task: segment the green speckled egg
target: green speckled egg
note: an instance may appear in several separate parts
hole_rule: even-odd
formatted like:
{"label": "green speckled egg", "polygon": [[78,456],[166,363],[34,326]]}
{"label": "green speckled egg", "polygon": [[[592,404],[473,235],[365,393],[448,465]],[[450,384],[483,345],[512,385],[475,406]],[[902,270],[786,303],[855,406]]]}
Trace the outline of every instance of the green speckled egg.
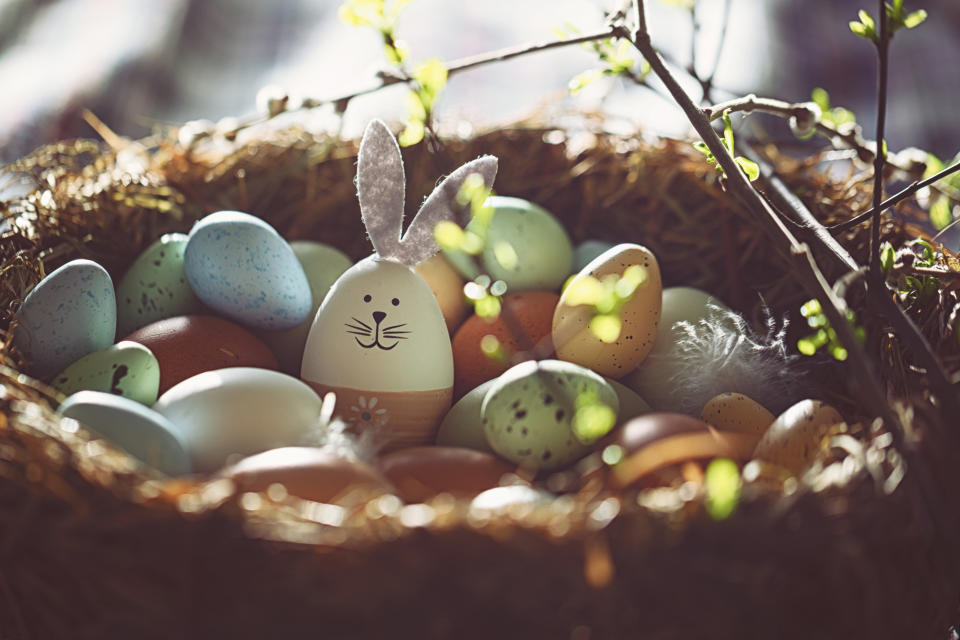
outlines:
{"label": "green speckled egg", "polygon": [[122,341],[110,347],[90,354],[72,364],[51,380],[51,384],[66,395],[71,395],[79,391],[88,390],[104,392],[125,397],[146,405],[151,405],[157,400],[160,376],[160,371],[157,359],[147,347],[133,341]]}
{"label": "green speckled egg", "polygon": [[304,270],[310,287],[312,298],[312,307],[307,319],[294,328],[283,330],[259,329],[256,334],[271,350],[277,358],[281,371],[299,377],[303,352],[309,331],[317,311],[330,288],[340,275],[352,265],[352,261],[341,251],[328,245],[311,241],[293,241],[290,246]]}
{"label": "green speckled egg", "polygon": [[542,360],[518,364],[500,376],[485,396],[481,409],[487,439],[492,449],[505,458],[528,468],[550,470],[569,464],[588,453],[591,444],[607,433],[615,425],[619,402],[616,392],[601,376],[579,365],[555,360]]}
{"label": "green speckled egg", "polygon": [[604,377],[617,394],[619,402],[618,423],[621,424],[633,418],[653,411],[650,405],[639,395],[634,391],[613,378]]}
{"label": "green speckled egg", "polygon": [[117,291],[118,317],[117,335],[124,336],[143,326],[165,318],[198,313],[204,308],[189,285],[184,267],[184,252],[188,236],[180,233],[171,233],[163,236],[151,245],[136,259],[120,282]]}
{"label": "green speckled egg", "polygon": [[436,438],[436,445],[443,446],[463,447],[483,451],[494,452],[488,443],[481,415],[482,403],[487,393],[498,379],[494,378],[481,384],[466,394],[452,407],[444,418],[438,430]]}

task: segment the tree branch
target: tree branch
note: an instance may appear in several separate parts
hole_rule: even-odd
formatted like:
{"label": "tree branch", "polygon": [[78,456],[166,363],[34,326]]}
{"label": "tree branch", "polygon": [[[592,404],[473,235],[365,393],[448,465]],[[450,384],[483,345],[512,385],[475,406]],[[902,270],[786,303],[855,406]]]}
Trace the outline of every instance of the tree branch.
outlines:
{"label": "tree branch", "polygon": [[727,175],[727,187],[764,226],[766,232],[797,267],[795,273],[810,295],[819,299],[827,317],[849,355],[849,363],[853,371],[852,381],[857,387],[865,406],[882,418],[891,427],[891,433],[899,445],[903,445],[903,428],[888,404],[873,370],[845,317],[846,303],[837,297],[819,269],[807,245],[800,243],[786,227],[779,217],[753,188],[712,127],[709,120],[693,102],[666,67],[653,45],[645,27],[643,0],[633,0],[637,15],[641,18],[635,33],[630,34],[624,29],[624,36],[630,35],[633,44],[650,65],[653,72],[667,88]]}
{"label": "tree branch", "polygon": [[886,152],[884,137],[887,100],[887,74],[889,45],[888,22],[886,12],[886,0],[879,0],[879,36],[876,42],[878,54],[878,67],[876,139],[877,143],[874,161],[874,174],[873,207],[871,220],[870,253],[869,274],[871,288],[885,287],[880,260],[880,231],[884,175]]}
{"label": "tree branch", "polygon": [[[898,204],[922,189],[929,186],[954,173],[960,171],[960,160],[958,162],[921,181],[915,181],[900,191],[885,200],[879,204],[881,212]],[[849,229],[872,217],[875,213],[876,207],[874,207],[843,222],[827,227],[831,232],[838,233]]]}

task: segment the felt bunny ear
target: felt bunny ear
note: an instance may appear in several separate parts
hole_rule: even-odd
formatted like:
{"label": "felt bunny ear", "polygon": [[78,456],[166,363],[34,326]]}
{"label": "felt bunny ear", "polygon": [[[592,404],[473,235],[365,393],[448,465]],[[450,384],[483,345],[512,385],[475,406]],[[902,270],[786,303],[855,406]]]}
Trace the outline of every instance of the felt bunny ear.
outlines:
{"label": "felt bunny ear", "polygon": [[429,258],[438,252],[439,248],[434,239],[434,227],[443,220],[454,220],[463,208],[457,202],[457,196],[465,180],[472,174],[479,174],[486,188],[491,189],[497,172],[498,164],[497,158],[493,156],[483,156],[461,166],[441,182],[425,201],[400,242],[400,253],[396,259],[405,264],[413,266]]}
{"label": "felt bunny ear", "polygon": [[358,195],[363,222],[375,251],[383,258],[401,261],[398,257],[401,251],[401,237],[405,197],[405,178],[399,146],[387,126],[381,120],[373,120],[367,126],[360,145],[357,175]]}

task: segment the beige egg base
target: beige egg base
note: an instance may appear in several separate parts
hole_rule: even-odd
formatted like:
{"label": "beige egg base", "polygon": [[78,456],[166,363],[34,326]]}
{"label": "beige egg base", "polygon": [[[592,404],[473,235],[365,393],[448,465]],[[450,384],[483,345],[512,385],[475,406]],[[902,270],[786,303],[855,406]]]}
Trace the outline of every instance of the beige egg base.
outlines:
{"label": "beige egg base", "polygon": [[348,423],[351,432],[370,437],[375,448],[382,452],[416,446],[434,444],[436,433],[443,418],[451,406],[452,396],[452,386],[444,389],[402,392],[364,390],[327,385],[309,381],[305,381],[322,397],[331,392],[337,396],[333,415]]}

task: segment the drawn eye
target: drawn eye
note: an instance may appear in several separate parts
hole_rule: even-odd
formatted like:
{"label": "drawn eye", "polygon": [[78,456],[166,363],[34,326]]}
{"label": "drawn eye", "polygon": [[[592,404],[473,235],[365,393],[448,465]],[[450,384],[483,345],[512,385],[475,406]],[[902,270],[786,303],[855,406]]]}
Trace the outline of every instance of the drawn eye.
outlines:
{"label": "drawn eye", "polygon": [[391,300],[393,306],[398,306],[400,301],[399,300],[398,298],[393,298],[392,301]]}
{"label": "drawn eye", "polygon": [[372,300],[372,296],[368,294],[364,296],[363,300],[368,303]]}

